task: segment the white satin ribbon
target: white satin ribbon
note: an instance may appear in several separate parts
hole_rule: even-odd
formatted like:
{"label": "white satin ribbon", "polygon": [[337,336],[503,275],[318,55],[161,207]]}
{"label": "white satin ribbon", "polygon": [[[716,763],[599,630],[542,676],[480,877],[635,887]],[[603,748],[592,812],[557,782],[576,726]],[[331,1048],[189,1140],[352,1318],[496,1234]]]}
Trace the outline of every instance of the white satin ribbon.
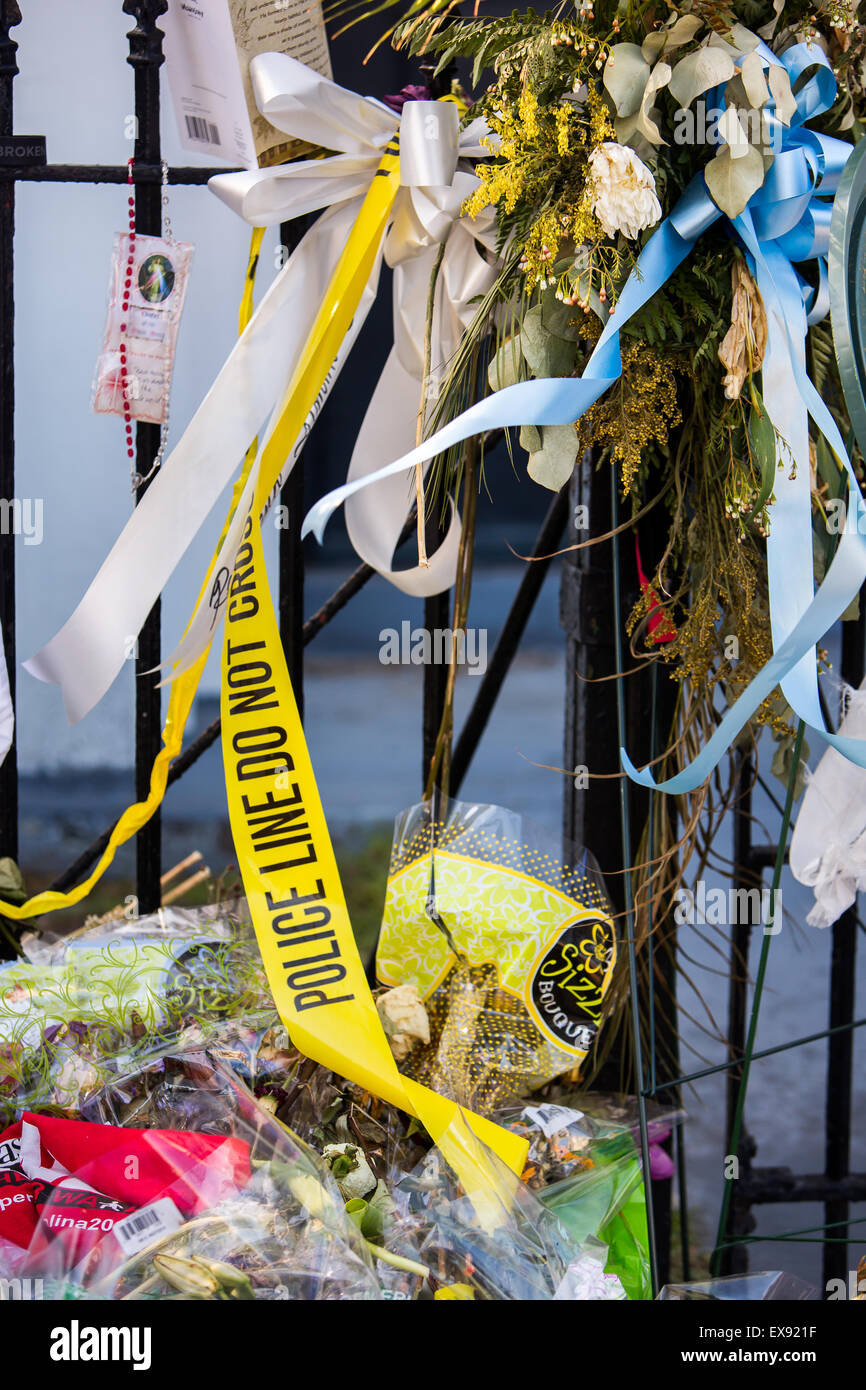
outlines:
{"label": "white satin ribbon", "polygon": [[[815,902],[806,919],[809,925],[820,928],[829,927],[854,903],[858,892],[866,891],[866,771],[846,758],[834,748],[828,748],[808,782],[792,836],[789,858],[790,868],[797,881],[813,888]],[[847,737],[866,738],[866,683],[865,679],[858,691],[849,690],[847,712],[840,724],[839,733]]]}
{"label": "white satin ribbon", "polygon": [[69,722],[74,725],[101,699],[123,666],[134,641],[154,603],[220,495],[235,474],[251,440],[262,430],[292,375],[329,278],[327,268],[342,249],[359,205],[349,202],[325,213],[310,229],[271,286],[190,423],[131,516],[75,611],[51,641],[23,666],[37,678],[60,685]]}
{"label": "white satin ribbon", "polygon": [[[287,388],[362,199],[389,140],[401,126],[401,166],[427,177],[451,178],[458,159],[483,153],[479,140],[486,130],[478,121],[457,137],[457,111],[452,102],[408,103],[402,119],[376,101],[345,90],[285,55],[265,54],[252,61],[253,82],[261,110],[278,128],[339,153],[274,169],[214,177],[210,186],[231,206],[255,225],[270,225],[325,208],[278,275],[182,437],[129,520],[75,611],[51,641],[23,665],[36,678],[60,685],[70,724],[82,719],[113,684],[150,609],[240,463],[252,438],[266,427]],[[481,291],[493,269],[465,242],[466,229],[453,239],[448,230],[460,222],[457,182],[452,195],[447,187],[413,188],[398,196],[394,220],[388,255],[397,263],[435,255],[435,247],[447,238],[438,319],[445,325],[434,346],[437,366],[454,350],[451,333],[467,309],[464,300]],[[407,511],[408,494],[399,479],[395,487],[378,491],[379,506],[358,508],[351,524],[354,540],[401,589],[420,594],[439,592],[453,582],[458,537],[456,517],[429,570],[393,572],[387,567]],[[415,423],[417,404],[410,406],[408,388],[364,427],[351,466],[358,476],[382,456],[366,442],[387,426],[390,440]],[[210,642],[220,606],[218,592],[204,601],[173,656],[184,670]],[[417,342],[423,342],[424,320],[401,318],[399,355],[411,380],[416,380]],[[378,259],[349,336],[354,341],[373,300],[379,268]],[[340,350],[318,404],[319,409],[347,354]],[[237,547],[226,541],[218,562],[230,570]],[[284,482],[300,449],[295,444],[282,473]]]}
{"label": "white satin ribbon", "polygon": [[[440,245],[446,246],[437,280],[431,338],[431,367],[424,410],[435,397],[443,374],[475,312],[473,301],[488,290],[496,278],[495,219],[490,211],[473,220],[461,218],[462,205],[479,183],[467,161],[489,152],[480,142],[490,134],[485,121],[477,120],[459,133],[457,107],[451,102],[406,102],[399,118],[375,99],[357,97],[284,54],[264,54],[254,60],[251,69],[258,105],[271,123],[288,134],[340,152],[330,157],[265,170],[215,176],[209,185],[233,210],[254,225],[276,225],[346,193],[364,191],[380,161],[382,150],[400,127],[401,188],[384,245],[384,259],[394,270],[394,344],[365,415],[349,465],[348,482],[364,478],[377,469],[384,454],[407,451],[415,444],[422,389],[427,301],[431,276]],[[355,494],[345,509],[347,532],[357,554],[398,588],[413,597],[427,597],[450,588],[454,581],[460,533],[459,517],[453,509],[447,533],[427,565],[395,570],[392,559],[408,513],[414,470],[406,470]]]}

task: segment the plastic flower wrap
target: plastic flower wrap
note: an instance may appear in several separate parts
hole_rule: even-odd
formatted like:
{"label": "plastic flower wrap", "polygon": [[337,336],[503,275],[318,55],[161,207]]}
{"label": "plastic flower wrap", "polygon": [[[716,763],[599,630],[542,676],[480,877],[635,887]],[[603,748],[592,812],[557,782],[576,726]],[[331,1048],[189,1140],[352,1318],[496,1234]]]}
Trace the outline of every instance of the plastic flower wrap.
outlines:
{"label": "plastic flower wrap", "polygon": [[0,1263],[15,1267],[16,1277],[41,1278],[50,1297],[153,1299],[176,1296],[217,1301],[244,1299],[368,1299],[380,1296],[368,1251],[324,1163],[257,1104],[226,1068],[200,1052],[169,1054],[115,1081],[83,1104],[79,1119],[26,1114],[0,1137],[5,1162],[0,1170]]}
{"label": "plastic flower wrap", "polygon": [[249,1019],[271,1017],[273,1008],[245,907],[236,903],[217,909],[168,909],[150,917],[113,923],[111,931],[99,926],[62,938],[28,943],[30,960],[0,966],[0,1122],[10,1117],[16,1105],[76,1112],[82,1095],[93,1092],[127,1060],[188,1035],[199,1039],[230,1013],[245,1014]]}
{"label": "plastic flower wrap", "polygon": [[[158,918],[125,924],[116,937],[97,927],[4,971],[0,1043],[15,1063],[4,1084],[6,1112],[0,1137],[0,1276],[42,1278],[47,1298],[211,1300],[374,1298],[447,1301],[602,1299],[646,1296],[608,1232],[597,1229],[609,1205],[566,1191],[554,1207],[544,1200],[559,1180],[594,1164],[592,1143],[611,1126],[581,1120],[554,1164],[541,1157],[541,1133],[535,1135],[537,1180],[522,1181],[484,1154],[495,1180],[481,1191],[465,1190],[418,1122],[302,1055],[290,1041],[261,985],[256,949],[242,910],[233,914],[189,913],[174,937]],[[412,987],[404,987],[388,1010],[395,1036],[422,1048],[427,1014]],[[477,1156],[479,1144],[460,1120],[452,1137]],[[617,1188],[625,1201],[643,1199],[624,1179]],[[572,1197],[586,1209],[579,1220],[568,1210]],[[547,1101],[529,1105],[533,1111],[556,1108]]]}
{"label": "plastic flower wrap", "polygon": [[430,1043],[419,1041],[402,1056],[406,1073],[484,1114],[583,1062],[598,1028],[617,956],[617,941],[600,875],[592,855],[578,850],[565,862],[547,832],[504,808],[450,802],[434,820],[429,802],[410,808],[397,819],[376,967],[379,980],[389,986],[415,986],[430,1019]]}

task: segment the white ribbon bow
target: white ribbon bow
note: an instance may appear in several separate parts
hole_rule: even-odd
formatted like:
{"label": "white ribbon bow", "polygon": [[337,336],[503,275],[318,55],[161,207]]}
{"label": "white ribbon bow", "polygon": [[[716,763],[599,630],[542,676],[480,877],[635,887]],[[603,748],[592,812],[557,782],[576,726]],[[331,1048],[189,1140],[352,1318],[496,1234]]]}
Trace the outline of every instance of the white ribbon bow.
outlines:
{"label": "white ribbon bow", "polygon": [[[424,342],[429,284],[440,245],[446,247],[438,276],[431,335],[431,368],[424,407],[435,399],[443,373],[474,313],[473,301],[488,290],[496,278],[495,256],[483,257],[478,244],[494,252],[495,218],[489,211],[473,221],[460,216],[463,203],[479,184],[466,161],[488,153],[480,141],[490,133],[484,120],[476,120],[460,133],[457,107],[451,102],[407,101],[400,116],[372,98],[363,98],[333,83],[287,55],[266,54],[254,59],[251,71],[259,109],[269,122],[285,133],[340,153],[266,170],[215,176],[208,186],[252,225],[271,226],[323,207],[349,204],[357,211],[380,162],[384,149],[399,128],[401,187],[383,248],[386,263],[394,269],[394,343],[360,429],[348,470],[349,482],[371,474],[390,451],[405,452],[415,444],[424,369]],[[459,542],[459,518],[453,513],[448,532],[427,567],[393,570],[393,557],[409,506],[410,470],[355,494],[345,509],[347,530],[357,554],[406,594],[425,598],[453,585]]]}
{"label": "white ribbon bow", "polygon": [[[99,701],[116,678],[149,611],[258,433],[264,449],[345,242],[386,145],[399,126],[403,188],[398,196],[386,241],[388,262],[395,266],[395,344],[362,426],[349,471],[350,479],[372,472],[384,452],[414,444],[421,381],[420,346],[424,338],[427,284],[439,244],[447,243],[438,282],[431,360],[435,374],[448,360],[474,311],[468,301],[491,285],[496,268],[478,252],[476,241],[492,248],[492,220],[466,223],[459,209],[476,180],[459,161],[485,152],[479,141],[487,128],[477,122],[459,134],[456,106],[448,102],[408,102],[400,117],[378,102],[347,91],[286,55],[266,54],[253,59],[252,76],[260,108],[274,124],[295,136],[340,153],[268,170],[214,177],[213,190],[250,222],[265,226],[324,208],[272,284],[181,439],[169,455],[74,612],[54,638],[24,665],[37,678],[60,685],[70,724],[78,721]],[[442,591],[452,585],[459,537],[456,516],[427,569],[392,571],[393,552],[408,511],[409,492],[402,476],[369,489],[346,520],[357,552],[406,592],[421,596]],[[375,299],[381,256],[377,260],[350,329],[311,412],[289,454],[278,485],[284,483]],[[210,644],[226,593],[217,583],[165,665],[176,663],[172,676],[189,667]],[[255,470],[214,569],[232,571]]]}

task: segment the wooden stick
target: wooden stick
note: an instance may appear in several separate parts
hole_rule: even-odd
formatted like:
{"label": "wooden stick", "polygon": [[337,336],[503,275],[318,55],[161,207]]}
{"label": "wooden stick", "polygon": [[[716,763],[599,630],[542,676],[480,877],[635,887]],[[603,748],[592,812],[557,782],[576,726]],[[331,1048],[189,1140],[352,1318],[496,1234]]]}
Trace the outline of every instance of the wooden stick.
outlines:
{"label": "wooden stick", "polygon": [[161,876],[160,883],[162,887],[164,887],[190,866],[201,861],[203,856],[197,849]]}
{"label": "wooden stick", "polygon": [[206,866],[198,872],[162,896],[162,905],[167,906],[181,897],[201,882],[209,880],[211,876],[211,870]]}

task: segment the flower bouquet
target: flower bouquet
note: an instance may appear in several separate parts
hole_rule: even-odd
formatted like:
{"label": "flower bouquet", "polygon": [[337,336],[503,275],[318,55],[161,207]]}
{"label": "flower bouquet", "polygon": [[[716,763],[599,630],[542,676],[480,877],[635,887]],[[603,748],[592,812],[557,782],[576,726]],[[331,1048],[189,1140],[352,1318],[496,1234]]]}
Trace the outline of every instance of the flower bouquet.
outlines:
{"label": "flower bouquet", "polygon": [[[249,1299],[530,1299],[649,1296],[641,1168],[628,1125],[562,1105],[500,1107],[499,1119],[532,1142],[523,1182],[488,1155],[497,1177],[482,1199],[466,1190],[418,1123],[293,1049],[250,965],[256,953],[241,903],[229,913],[180,913],[166,942],[165,924],[150,918],[126,925],[121,940],[100,943],[98,925],[68,946],[34,948],[55,963],[14,965],[1,978],[6,1111],[0,1136],[0,1273],[6,1278],[41,1280],[45,1297],[136,1301],[169,1298],[225,1301]],[[84,975],[103,982],[103,993],[92,1003],[72,986]],[[109,979],[116,1004],[109,1031],[104,1004]]]}

